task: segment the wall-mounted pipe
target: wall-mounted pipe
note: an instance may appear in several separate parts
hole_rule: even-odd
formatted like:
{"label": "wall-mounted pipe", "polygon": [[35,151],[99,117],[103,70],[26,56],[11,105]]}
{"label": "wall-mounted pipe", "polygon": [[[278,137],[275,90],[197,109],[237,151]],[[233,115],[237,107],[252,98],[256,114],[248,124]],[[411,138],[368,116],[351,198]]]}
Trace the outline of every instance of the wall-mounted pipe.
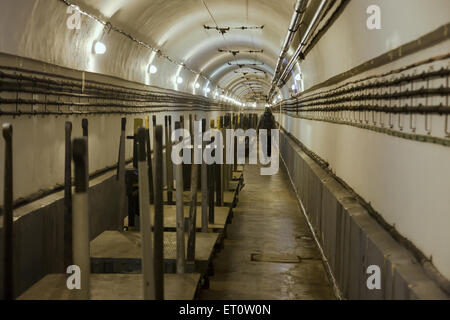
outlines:
{"label": "wall-mounted pipe", "polygon": [[273,82],[277,82],[279,74],[281,70],[283,62],[287,53],[289,49],[295,34],[297,32],[303,21],[304,15],[308,0],[297,0],[288,30],[281,50],[279,56],[274,73]]}
{"label": "wall-mounted pipe", "polygon": [[300,56],[301,51],[303,50],[309,38],[320,22],[321,18],[328,7],[330,0],[322,0],[317,9],[308,27],[303,35],[302,39],[294,54],[291,58],[289,62],[280,76],[276,77],[274,75],[274,81],[273,81],[271,90],[269,92],[269,102],[271,99],[276,87],[278,87],[285,85],[287,75],[289,74],[293,67],[293,66]]}
{"label": "wall-mounted pipe", "polygon": [[296,61],[297,61],[309,38],[317,27],[321,20],[321,18],[325,12],[330,2],[329,0],[322,0],[313,17],[300,43],[295,52],[281,76],[277,84],[278,86],[286,84],[286,78],[292,69]]}

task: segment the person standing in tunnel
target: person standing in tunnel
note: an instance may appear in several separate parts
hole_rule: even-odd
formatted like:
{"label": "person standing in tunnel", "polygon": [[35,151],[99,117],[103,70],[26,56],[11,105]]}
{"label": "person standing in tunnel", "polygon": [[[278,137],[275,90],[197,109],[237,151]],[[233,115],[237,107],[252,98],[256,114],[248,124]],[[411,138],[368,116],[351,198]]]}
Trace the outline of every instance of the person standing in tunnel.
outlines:
{"label": "person standing in tunnel", "polygon": [[[271,129],[275,129],[276,127],[275,123],[275,119],[269,107],[266,107],[264,113],[261,117],[258,126],[258,131],[261,129],[266,129],[267,131],[267,142],[266,140],[267,148],[264,144],[263,146],[263,150],[267,150],[267,154],[266,152],[267,157],[271,157]],[[263,140],[261,143],[265,144]]]}

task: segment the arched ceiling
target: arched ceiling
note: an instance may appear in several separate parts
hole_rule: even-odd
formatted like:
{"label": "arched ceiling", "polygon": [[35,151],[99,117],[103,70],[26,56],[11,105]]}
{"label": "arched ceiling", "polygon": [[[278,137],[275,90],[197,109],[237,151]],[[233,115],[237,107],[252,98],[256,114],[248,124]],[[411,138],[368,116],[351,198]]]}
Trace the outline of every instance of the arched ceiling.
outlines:
{"label": "arched ceiling", "polygon": [[[257,90],[253,88],[255,82],[267,92],[295,4],[295,0],[154,0],[75,0],[71,2],[84,10],[98,16],[146,43],[161,50],[165,54],[184,63],[190,68],[200,72],[212,80],[217,85],[234,94],[251,98]],[[224,28],[231,28],[223,34],[215,29],[205,29],[204,26]],[[258,73],[259,77],[248,80],[254,73]],[[228,51],[240,50],[238,54],[234,55]],[[246,30],[238,29],[238,27],[252,27]]]}

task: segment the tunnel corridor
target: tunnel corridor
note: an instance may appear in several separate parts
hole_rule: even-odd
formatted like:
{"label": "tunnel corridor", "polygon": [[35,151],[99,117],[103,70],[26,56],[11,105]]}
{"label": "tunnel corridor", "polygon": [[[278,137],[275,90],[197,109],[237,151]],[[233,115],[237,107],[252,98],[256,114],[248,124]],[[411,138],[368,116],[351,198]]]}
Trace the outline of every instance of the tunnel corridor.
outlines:
{"label": "tunnel corridor", "polygon": [[449,0],[0,0],[0,6],[0,221],[0,300],[164,300],[203,303],[210,301],[334,300],[423,300],[450,300],[450,37]]}
{"label": "tunnel corridor", "polygon": [[290,188],[289,178],[284,170],[280,170],[275,176],[262,176],[258,175],[259,167],[255,165],[249,165],[244,168],[245,187],[239,195],[239,202],[234,212],[233,222],[228,229],[223,252],[219,253],[214,268],[214,275],[211,279],[210,289],[202,291],[200,299],[251,300],[290,300],[335,299],[334,293],[323,264],[321,254],[317,248],[305,218],[299,211],[295,195]]}

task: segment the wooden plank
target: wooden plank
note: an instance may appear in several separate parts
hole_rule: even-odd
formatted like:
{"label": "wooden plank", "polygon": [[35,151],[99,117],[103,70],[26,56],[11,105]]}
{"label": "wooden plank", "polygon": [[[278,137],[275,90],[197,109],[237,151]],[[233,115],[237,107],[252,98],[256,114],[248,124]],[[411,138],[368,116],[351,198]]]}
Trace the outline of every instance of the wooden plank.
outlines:
{"label": "wooden plank", "polygon": [[[224,207],[228,207],[234,202],[235,196],[235,191],[227,191],[225,192],[224,193]],[[189,204],[190,198],[190,191],[185,191],[183,194],[183,199],[185,204]],[[201,192],[197,192],[197,205],[201,204],[202,198],[202,194]],[[168,203],[167,191],[166,189],[164,192],[164,203]]]}
{"label": "wooden plank", "polygon": [[[92,259],[141,259],[141,250],[140,246],[141,242],[141,235],[139,232],[131,231],[127,231],[123,232],[119,231],[105,231],[93,240],[91,242],[90,246]],[[204,261],[208,261],[213,254],[215,246],[219,238],[219,233],[198,233],[196,240],[196,247],[195,260]],[[164,232],[164,260],[176,260],[176,232]],[[187,239],[188,234],[185,234],[185,239]]]}
{"label": "wooden plank", "polygon": [[[142,300],[142,274],[91,274],[91,300]],[[17,299],[22,300],[72,300],[74,291],[67,289],[66,283],[68,275],[64,274],[51,274],[46,276],[34,285]],[[164,297],[165,300],[193,300],[198,289],[200,278],[200,274],[194,273],[188,274],[164,274],[164,281],[165,286]]]}
{"label": "wooden plank", "polygon": [[[215,207],[215,219],[214,223],[209,223],[208,228],[214,230],[225,229],[228,222],[231,209],[227,207]],[[176,206],[166,205],[164,207],[164,231],[176,231]],[[184,214],[185,218],[189,218],[189,207],[185,205],[184,210]],[[197,230],[201,230],[201,220],[197,220],[196,223]],[[152,222],[153,220],[153,210],[149,210],[151,211]],[[197,206],[197,210],[201,210],[201,206]]]}

